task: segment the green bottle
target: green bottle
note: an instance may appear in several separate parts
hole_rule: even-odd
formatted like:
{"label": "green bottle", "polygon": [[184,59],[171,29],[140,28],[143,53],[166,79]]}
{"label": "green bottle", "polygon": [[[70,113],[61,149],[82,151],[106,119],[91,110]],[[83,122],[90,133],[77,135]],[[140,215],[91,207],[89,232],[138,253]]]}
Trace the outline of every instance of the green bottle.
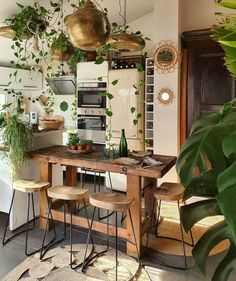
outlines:
{"label": "green bottle", "polygon": [[128,152],[127,141],[125,135],[125,131],[123,128],[121,131],[121,135],[119,147],[119,153],[120,157],[126,157],[128,156]]}

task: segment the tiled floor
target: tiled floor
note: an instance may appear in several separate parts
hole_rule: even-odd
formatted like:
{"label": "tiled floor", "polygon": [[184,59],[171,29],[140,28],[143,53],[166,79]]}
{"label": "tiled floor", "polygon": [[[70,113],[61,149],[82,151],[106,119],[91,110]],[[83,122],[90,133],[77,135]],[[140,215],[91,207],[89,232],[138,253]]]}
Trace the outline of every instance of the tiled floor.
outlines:
{"label": "tiled floor", "polygon": [[[189,269],[184,271],[171,269],[163,266],[157,266],[157,269],[147,268],[150,276],[153,281],[206,281],[211,280],[210,278],[216,266],[225,254],[221,254],[219,255],[208,258],[207,271],[207,277],[204,277],[200,272],[196,266],[192,258],[188,258]],[[0,280],[2,280],[3,276],[10,271],[17,265],[23,261],[26,257],[24,253],[25,234],[22,234],[4,246],[2,246],[1,241],[3,236],[3,232],[6,220],[6,214],[0,213]],[[36,228],[36,229],[30,232],[29,250],[33,250],[41,246],[42,236],[43,232]],[[74,237],[75,243],[85,243],[87,236],[87,230],[79,228],[74,228]],[[180,262],[180,258],[175,256],[171,256],[160,254],[158,256],[162,261],[168,260],[169,263],[174,265]],[[105,236],[95,232],[95,243],[101,244],[105,244]],[[125,245],[124,241],[119,241],[119,250],[125,251]],[[232,273],[229,281],[236,281],[236,273]],[[65,241],[64,244],[69,244],[69,241]],[[112,242],[110,246],[115,245]],[[60,225],[57,226],[60,228]]]}

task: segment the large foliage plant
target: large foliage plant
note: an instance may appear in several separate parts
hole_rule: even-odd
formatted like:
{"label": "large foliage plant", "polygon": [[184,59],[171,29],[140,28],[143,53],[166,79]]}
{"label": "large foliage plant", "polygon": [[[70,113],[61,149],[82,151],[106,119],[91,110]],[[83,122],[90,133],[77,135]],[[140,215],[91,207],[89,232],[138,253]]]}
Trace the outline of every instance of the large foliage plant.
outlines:
{"label": "large foliage plant", "polygon": [[[225,104],[219,112],[199,119],[193,123],[190,134],[183,146],[177,161],[176,167],[181,183],[185,187],[184,198],[186,200],[192,197],[197,196],[203,199],[181,207],[181,220],[186,231],[188,231],[203,218],[222,215],[222,220],[209,228],[203,236],[198,241],[193,250],[193,255],[195,260],[201,271],[205,274],[207,259],[211,250],[223,240],[228,240],[230,245],[226,254],[218,264],[212,276],[212,281],[225,281],[229,279],[230,274],[236,267],[236,163],[236,99]],[[236,15],[221,15],[221,20],[218,26],[214,26],[214,39],[218,41],[223,48],[226,54],[225,60],[226,65],[233,77],[236,77]],[[217,3],[222,6],[236,9],[236,0],[218,0]]]}

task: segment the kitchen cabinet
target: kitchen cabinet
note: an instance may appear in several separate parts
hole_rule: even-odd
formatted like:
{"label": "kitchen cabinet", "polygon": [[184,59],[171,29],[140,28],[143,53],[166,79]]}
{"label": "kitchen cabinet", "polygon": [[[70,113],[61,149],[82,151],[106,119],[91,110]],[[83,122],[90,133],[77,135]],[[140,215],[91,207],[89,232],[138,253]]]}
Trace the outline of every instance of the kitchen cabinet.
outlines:
{"label": "kitchen cabinet", "polygon": [[[13,182],[10,171],[10,166],[3,152],[0,151],[0,185],[1,189],[0,204],[0,212],[5,212],[6,214],[9,210],[11,200],[13,191]],[[16,191],[16,194],[13,207],[10,218],[10,229],[13,230],[17,228],[26,222],[26,216],[27,210],[26,206],[27,198],[27,194],[20,192]],[[33,150],[37,149],[41,149],[55,145],[62,145],[62,130],[52,130],[52,131],[36,133],[34,135],[34,139]],[[34,160],[29,160],[29,165],[22,169],[17,178],[29,178],[39,180],[40,175],[39,162]],[[52,185],[59,185],[63,184],[63,178],[62,167],[59,165],[53,165],[53,172]],[[37,194],[35,194],[35,210],[37,215],[39,214],[38,201]]]}
{"label": "kitchen cabinet", "polygon": [[[18,70],[14,68],[0,66],[0,89],[8,89],[21,90],[28,91],[41,90],[43,85],[43,81],[42,74],[35,71],[32,71],[24,69],[18,69]],[[13,75],[14,78],[14,73],[16,73],[16,81],[14,81],[13,77],[11,80],[9,75]],[[10,81],[13,81],[10,85],[9,84]]]}
{"label": "kitchen cabinet", "polygon": [[211,32],[209,28],[205,30],[199,30],[183,33],[182,50],[183,48],[182,75],[181,108],[181,144],[189,133],[193,122],[198,118],[218,111],[223,104],[235,98],[236,94],[235,80],[230,75],[224,64],[224,52],[220,45],[211,38]]}

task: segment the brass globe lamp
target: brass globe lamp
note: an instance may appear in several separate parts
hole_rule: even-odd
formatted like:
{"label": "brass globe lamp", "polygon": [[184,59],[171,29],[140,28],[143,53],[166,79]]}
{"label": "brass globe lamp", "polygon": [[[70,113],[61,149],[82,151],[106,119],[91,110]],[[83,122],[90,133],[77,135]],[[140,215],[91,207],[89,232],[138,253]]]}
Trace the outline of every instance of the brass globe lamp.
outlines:
{"label": "brass globe lamp", "polygon": [[94,4],[89,0],[87,0],[83,7],[80,8],[72,14],[65,17],[64,21],[65,21],[71,42],[72,42],[73,46],[83,50],[89,51],[93,51],[102,46],[106,44],[109,37],[111,28],[110,29],[110,24],[106,15],[102,11],[98,10]]}

